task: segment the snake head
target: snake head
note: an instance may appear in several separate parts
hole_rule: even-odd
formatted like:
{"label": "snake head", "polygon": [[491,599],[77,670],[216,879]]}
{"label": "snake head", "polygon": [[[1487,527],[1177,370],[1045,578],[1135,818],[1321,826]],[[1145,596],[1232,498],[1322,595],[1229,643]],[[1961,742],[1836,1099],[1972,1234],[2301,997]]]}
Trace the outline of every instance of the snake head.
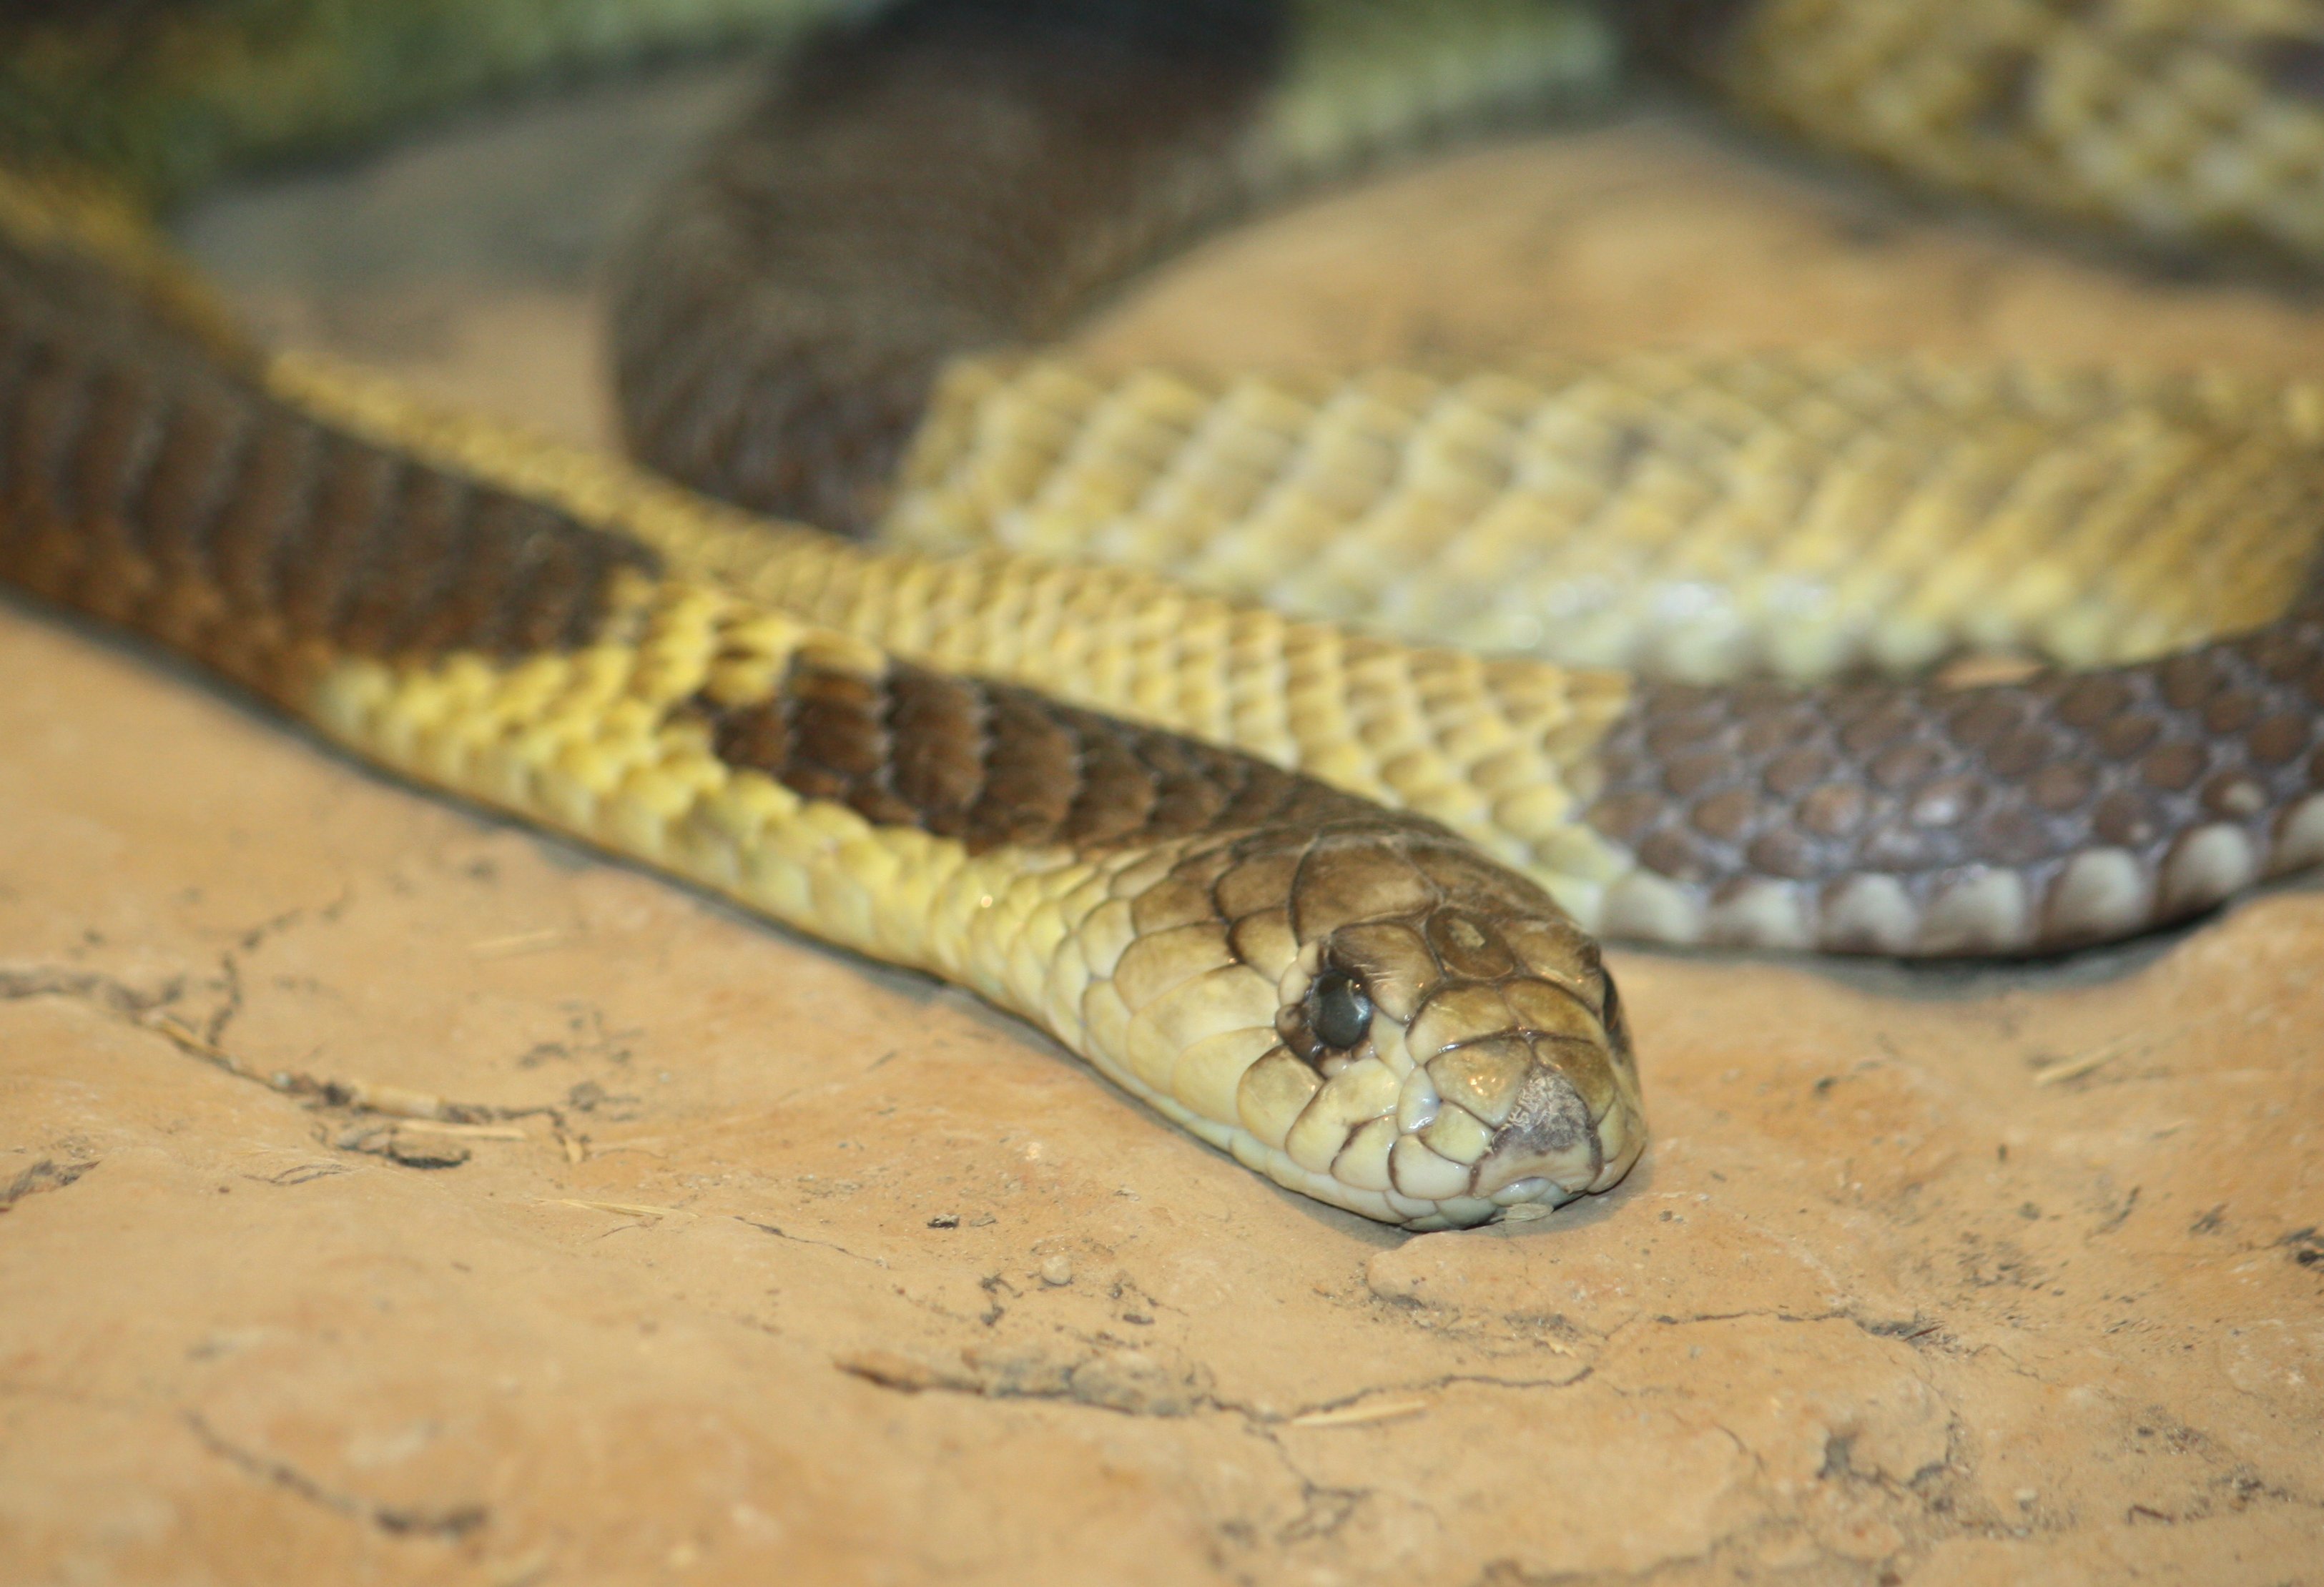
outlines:
{"label": "snake head", "polygon": [[1272,1032],[1250,1032],[1265,1048],[1203,1112],[1214,1127],[1186,1122],[1286,1186],[1374,1217],[1421,1230],[1540,1215],[1583,1193],[1609,1188],[1633,1165],[1645,1142],[1638,1080],[1618,998],[1595,945],[1541,888],[1486,859],[1434,824],[1410,816],[1385,816],[1241,845],[1201,867],[1235,970],[1268,980],[1275,1013]]}

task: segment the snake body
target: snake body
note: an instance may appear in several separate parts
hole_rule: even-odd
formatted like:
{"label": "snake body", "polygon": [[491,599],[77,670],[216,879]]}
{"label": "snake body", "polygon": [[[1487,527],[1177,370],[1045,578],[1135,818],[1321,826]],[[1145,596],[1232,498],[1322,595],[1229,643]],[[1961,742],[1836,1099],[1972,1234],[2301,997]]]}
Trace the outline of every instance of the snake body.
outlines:
{"label": "snake body", "polygon": [[[919,1],[893,9],[771,5],[776,18],[856,10],[789,57],[776,91],[678,188],[629,262],[616,337],[624,415],[641,458],[745,509],[900,539],[885,550],[719,506],[632,472],[415,407],[358,376],[248,349],[85,174],[94,148],[156,191],[180,179],[134,115],[68,136],[20,94],[15,172],[0,180],[0,578],[161,642],[383,766],[659,867],[834,942],[953,979],[1036,1022],[1154,1108],[1295,1190],[1417,1229],[1535,1214],[1620,1179],[1645,1140],[1637,1073],[1618,999],[1590,935],[1922,954],[2045,949],[2137,931],[2324,857],[2324,622],[2301,591],[2317,530],[2316,398],[2181,381],[1767,359],[1643,359],[1511,378],[1374,373],[1332,383],[1079,369],[1032,352],[1148,261],[1257,204],[1415,144],[1600,94],[1617,34],[1577,6],[1499,0],[1473,6]],[[1992,0],[1932,33],[1903,4],[1694,3],[1624,13],[1637,38],[1776,122],[1809,69],[1904,82],[1966,36],[1986,96],[1955,121],[2015,153],[1987,189],[2181,243],[2310,247],[2316,169],[2293,158],[2319,118],[2275,79],[2238,126],[2269,152],[2272,182],[2077,183],[2074,151],[2035,158],[2059,67],[2126,58],[2105,15],[2043,31],[2033,0]],[[1721,562],[1738,594],[1691,621],[1622,622],[1592,535],[1653,542],[1659,576]],[[2131,41],[2171,68],[2211,59],[2283,78],[2293,54],[2173,13]],[[1918,176],[1948,179],[1937,136],[1896,139],[1878,92],[1831,127],[1830,91],[1801,125]],[[1876,675],[1981,644],[2078,665],[1982,687]],[[1088,542],[1207,573],[1215,590],[1034,553],[1075,525]],[[1259,572],[1287,546],[1314,564],[1334,525],[1351,525],[1372,581]],[[2047,573],[2015,598],[1943,573],[1981,540]],[[1425,568],[1497,578],[1492,600],[1434,593]],[[69,62],[85,33],[18,22]],[[1500,655],[1412,640],[1451,627]],[[1604,666],[1643,658],[1682,675],[1656,682]],[[169,72],[133,49],[115,77]]]}

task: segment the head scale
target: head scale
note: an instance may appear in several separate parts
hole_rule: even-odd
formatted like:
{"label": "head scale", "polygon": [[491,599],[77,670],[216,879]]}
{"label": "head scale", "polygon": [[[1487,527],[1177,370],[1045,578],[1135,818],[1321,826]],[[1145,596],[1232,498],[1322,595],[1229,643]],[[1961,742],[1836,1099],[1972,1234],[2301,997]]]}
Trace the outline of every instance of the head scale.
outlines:
{"label": "head scale", "polygon": [[[1535,1215],[1617,1182],[1635,1161],[1645,1140],[1638,1082],[1618,998],[1594,944],[1538,886],[1489,861],[1433,821],[1386,813],[1300,832],[1266,831],[1181,862],[1173,876],[1171,916],[1183,922],[1197,901],[1224,937],[1215,952],[1233,962],[1207,975],[1236,1008],[1274,1004],[1273,1027],[1201,1037],[1180,1065],[1196,1129],[1290,1188],[1382,1220],[1427,1229]],[[1243,1044],[1231,1078],[1199,1056],[1230,1035]]]}

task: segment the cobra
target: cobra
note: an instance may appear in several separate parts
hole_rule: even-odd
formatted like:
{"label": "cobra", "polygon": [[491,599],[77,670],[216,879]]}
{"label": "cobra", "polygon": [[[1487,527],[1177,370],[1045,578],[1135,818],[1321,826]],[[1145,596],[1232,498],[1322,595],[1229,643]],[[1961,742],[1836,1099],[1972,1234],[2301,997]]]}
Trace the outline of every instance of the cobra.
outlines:
{"label": "cobra", "polygon": [[[2309,250],[2321,118],[2283,83],[2273,36],[2144,5],[2135,38],[2105,7],[1842,5],[1784,0],[1596,12],[1556,5],[911,4],[742,7],[820,26],[792,43],[769,97],[670,191],[617,293],[616,365],[632,451],[675,483],[414,405],[362,376],[246,345],[144,229],[145,196],[190,174],[167,112],[235,55],[160,49],[209,7],[131,6],[85,24],[17,21],[0,253],[0,575],[42,600],[146,635],[383,766],[659,867],[835,943],[953,979],[1041,1025],[1149,1106],[1294,1190],[1415,1229],[1532,1215],[1621,1179],[1645,1142],[1636,1061],[1593,931],[1655,940],[1923,954],[2043,950],[2144,930],[2324,855],[2324,628],[2297,597],[2317,532],[2312,398],[2180,381],[1810,360],[1653,357],[1509,376],[1364,373],[1336,382],[1086,371],[1035,352],[1148,261],[1255,206],[1451,133],[1572,107],[1604,91],[1626,32],[1766,117],[1899,167],[2183,244]],[[2292,170],[2259,191],[2080,181],[2103,117],[2051,134],[2042,87],[2071,71],[2149,70],[2159,58],[2223,63],[2250,101],[2236,126]],[[347,107],[281,69],[245,112],[253,146],[346,119]],[[1998,686],[1882,678],[1967,648],[2021,649],[2062,665]],[[1895,136],[1894,105],[1933,60],[1987,87]],[[1738,574],[1720,603],[1669,623],[1655,592],[1711,561]],[[1077,559],[1097,546],[1193,573],[1203,587]],[[2009,575],[1937,576],[2011,539]],[[1656,573],[1615,580],[1604,557],[1647,541]],[[1838,72],[1872,73],[1851,121]],[[2192,559],[2217,577],[2137,576]]]}

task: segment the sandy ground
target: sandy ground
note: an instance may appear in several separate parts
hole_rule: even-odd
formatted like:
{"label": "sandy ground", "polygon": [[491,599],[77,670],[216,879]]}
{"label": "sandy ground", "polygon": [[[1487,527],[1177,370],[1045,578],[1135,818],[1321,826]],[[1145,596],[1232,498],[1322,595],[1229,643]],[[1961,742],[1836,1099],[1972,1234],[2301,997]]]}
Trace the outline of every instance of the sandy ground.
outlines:
{"label": "sandy ground", "polygon": [[[132,651],[19,606],[0,608],[0,1580],[14,1582],[2324,1582],[2324,893],[2282,889],[2167,940],[2043,968],[1930,971],[1620,953],[1657,1139],[1619,1192],[1525,1228],[1406,1238],[1283,1194],[1148,1116],[1030,1032],[953,991],[825,950],[644,876],[394,786]],[[2250,283],[2153,280],[1821,178],[1672,112],[1470,154],[1217,243],[1092,332],[1108,353],[1289,362],[1702,342],[1919,346],[2279,371],[2324,368],[2324,313]],[[272,333],[368,357],[438,392],[581,438],[602,437],[591,261],[672,150],[736,91],[715,71],[487,117],[386,160],[239,195],[191,219],[188,234]]]}

